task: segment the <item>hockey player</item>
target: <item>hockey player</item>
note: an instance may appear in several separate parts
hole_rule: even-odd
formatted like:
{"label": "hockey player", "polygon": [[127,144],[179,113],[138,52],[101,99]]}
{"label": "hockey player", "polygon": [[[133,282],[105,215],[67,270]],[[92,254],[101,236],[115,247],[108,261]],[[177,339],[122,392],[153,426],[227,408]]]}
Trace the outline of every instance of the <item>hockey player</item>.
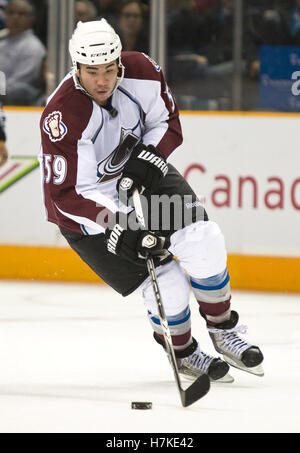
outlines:
{"label": "hockey player", "polygon": [[8,158],[8,154],[5,142],[6,142],[6,137],[4,125],[5,119],[1,106],[1,103],[0,106],[0,167],[4,165],[6,162]]}
{"label": "hockey player", "polygon": [[[177,105],[165,81],[161,68],[146,55],[138,52],[121,52],[120,38],[104,19],[83,23],[79,22],[70,41],[69,48],[73,64],[73,71],[65,77],[49,99],[40,121],[42,146],[39,158],[43,179],[43,195],[48,221],[56,223],[71,247],[94,272],[124,297],[138,288],[141,292],[156,341],[164,347],[164,342],[156,305],[145,262],[145,253],[150,252],[156,263],[158,281],[171,333],[180,373],[193,378],[205,373],[214,381],[232,382],[227,362],[250,373],[261,375],[263,356],[259,348],[243,340],[238,334],[238,314],[230,308],[231,295],[224,238],[217,224],[210,220],[189,185],[167,159],[182,144],[182,135]],[[214,346],[226,361],[206,354],[191,334],[191,317],[189,305],[190,283]],[[157,216],[158,227],[145,230],[132,223],[135,213],[131,205],[131,194],[136,187],[148,202],[149,222]],[[176,197],[180,202],[172,209],[185,219],[178,229],[172,216],[167,227],[150,202],[154,196]]]}

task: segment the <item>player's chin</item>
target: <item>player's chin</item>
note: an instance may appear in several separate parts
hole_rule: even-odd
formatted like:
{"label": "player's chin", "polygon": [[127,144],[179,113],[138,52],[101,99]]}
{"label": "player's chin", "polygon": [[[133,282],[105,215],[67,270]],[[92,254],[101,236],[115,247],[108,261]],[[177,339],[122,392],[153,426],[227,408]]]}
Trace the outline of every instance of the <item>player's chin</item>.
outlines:
{"label": "player's chin", "polygon": [[102,94],[96,93],[93,97],[96,102],[101,105],[105,105],[109,98],[111,94],[111,92],[106,92],[108,93]]}

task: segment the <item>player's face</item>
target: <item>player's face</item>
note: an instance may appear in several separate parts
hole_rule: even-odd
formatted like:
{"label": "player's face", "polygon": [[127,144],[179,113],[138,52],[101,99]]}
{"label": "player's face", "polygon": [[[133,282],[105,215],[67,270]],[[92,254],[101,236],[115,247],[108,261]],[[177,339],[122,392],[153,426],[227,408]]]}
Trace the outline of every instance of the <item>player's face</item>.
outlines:
{"label": "player's face", "polygon": [[118,67],[117,60],[116,60],[107,64],[89,65],[81,64],[78,73],[79,78],[82,86],[99,105],[106,105],[108,99],[112,93],[115,87],[117,80],[118,71]]}

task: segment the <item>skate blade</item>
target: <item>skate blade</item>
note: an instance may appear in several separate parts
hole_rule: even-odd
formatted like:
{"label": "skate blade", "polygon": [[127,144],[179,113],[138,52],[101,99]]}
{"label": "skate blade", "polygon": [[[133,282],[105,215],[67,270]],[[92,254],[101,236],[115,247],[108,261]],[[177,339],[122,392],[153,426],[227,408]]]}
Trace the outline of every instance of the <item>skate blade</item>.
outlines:
{"label": "skate blade", "polygon": [[[228,373],[226,375],[219,379],[215,380],[210,378],[210,382],[213,383],[230,383],[234,382],[234,378]],[[199,373],[198,375],[194,374],[188,374],[184,372],[179,372],[180,376],[184,379],[188,381],[193,381],[199,377]]]}
{"label": "skate blade", "polygon": [[221,378],[217,379],[217,380],[210,378],[210,382],[213,383],[232,383],[234,382],[234,378],[228,373],[226,375]]}
{"label": "skate blade", "polygon": [[229,357],[224,354],[223,353],[223,357],[226,362],[230,365],[236,368],[249,373],[260,377],[264,376],[264,371],[262,365],[260,364],[254,367],[247,367],[240,361],[236,360],[236,361]]}

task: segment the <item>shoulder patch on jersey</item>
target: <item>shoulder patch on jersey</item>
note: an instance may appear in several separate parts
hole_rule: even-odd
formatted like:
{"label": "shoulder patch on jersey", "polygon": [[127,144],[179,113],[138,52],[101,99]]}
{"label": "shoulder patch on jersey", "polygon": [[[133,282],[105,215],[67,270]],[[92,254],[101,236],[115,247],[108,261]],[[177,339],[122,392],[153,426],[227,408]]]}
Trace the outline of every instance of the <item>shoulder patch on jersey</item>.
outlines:
{"label": "shoulder patch on jersey", "polygon": [[161,68],[159,64],[154,61],[151,57],[146,54],[142,52],[141,51],[142,55],[143,55],[151,62],[157,72],[160,72]]}
{"label": "shoulder patch on jersey", "polygon": [[59,111],[54,111],[48,115],[45,119],[43,125],[43,129],[48,135],[51,141],[54,142],[62,140],[63,138],[67,133],[68,132],[67,127],[63,122],[62,119],[62,113]]}

